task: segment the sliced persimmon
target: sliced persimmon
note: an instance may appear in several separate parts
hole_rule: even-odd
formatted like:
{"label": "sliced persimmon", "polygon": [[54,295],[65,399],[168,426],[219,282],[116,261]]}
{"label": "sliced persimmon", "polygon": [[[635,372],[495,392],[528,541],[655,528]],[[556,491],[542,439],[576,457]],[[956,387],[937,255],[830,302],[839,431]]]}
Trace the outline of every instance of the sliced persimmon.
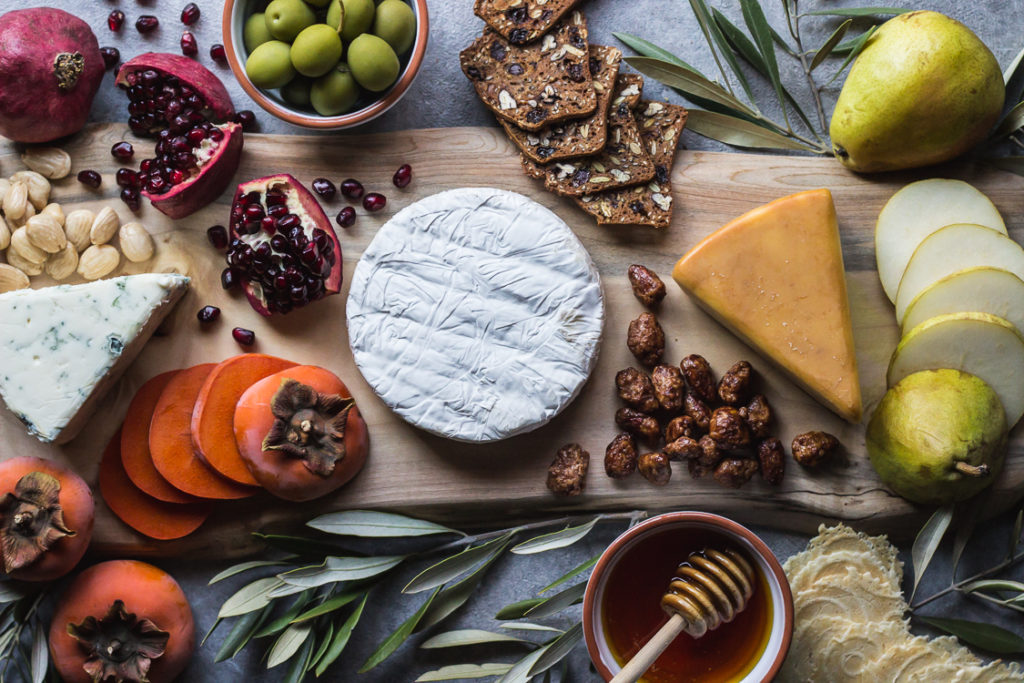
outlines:
{"label": "sliced persimmon", "polygon": [[[343,382],[331,372],[316,366],[297,366],[277,373],[257,382],[242,395],[235,410],[234,426],[239,452],[256,480],[273,495],[292,501],[305,501],[325,495],[348,482],[360,471],[367,458],[369,443],[367,427]],[[273,413],[276,401],[278,416]]]}
{"label": "sliced persimmon", "polygon": [[145,536],[159,540],[170,540],[184,537],[193,532],[203,524],[212,510],[212,505],[208,501],[182,504],[165,502],[148,495],[137,487],[129,477],[123,465],[123,457],[119,450],[123,435],[120,431],[108,444],[101,461],[99,471],[99,487],[101,495],[112,512],[128,526]]}
{"label": "sliced persimmon", "polygon": [[216,473],[197,454],[193,445],[190,425],[195,404],[203,384],[216,365],[210,363],[195,366],[181,371],[169,381],[157,401],[149,431],[149,445],[154,465],[160,474],[174,487],[196,497],[210,499],[235,499],[248,497],[256,493],[258,489],[236,483]]}
{"label": "sliced persimmon", "polygon": [[259,484],[249,471],[237,448],[233,427],[235,407],[242,394],[252,385],[265,377],[297,365],[296,363],[268,355],[251,353],[239,355],[228,359],[216,366],[207,378],[201,390],[192,415],[191,428],[193,442],[199,454],[209,466],[220,474],[237,483],[255,486]]}

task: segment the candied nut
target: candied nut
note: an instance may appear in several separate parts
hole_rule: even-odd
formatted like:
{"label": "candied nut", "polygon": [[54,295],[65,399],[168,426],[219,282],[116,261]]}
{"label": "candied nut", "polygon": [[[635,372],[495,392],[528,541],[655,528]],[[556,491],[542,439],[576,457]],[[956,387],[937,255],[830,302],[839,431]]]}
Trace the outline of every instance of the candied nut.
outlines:
{"label": "candied nut", "polygon": [[22,162],[31,170],[51,179],[58,179],[66,177],[71,171],[71,157],[65,150],[55,147],[34,147],[26,150],[21,156]]}
{"label": "candied nut", "polygon": [[709,475],[714,471],[714,466],[709,467],[703,464],[697,459],[691,459],[686,461],[688,471],[691,477],[695,479],[699,479]]}
{"label": "candied nut", "polygon": [[629,406],[645,413],[654,413],[660,406],[654,392],[654,388],[651,378],[646,372],[630,367],[618,372],[615,379],[619,397]]}
{"label": "candied nut", "polygon": [[24,272],[13,266],[8,264],[0,264],[0,293],[28,288],[30,285],[29,277]]}
{"label": "candied nut", "polygon": [[839,445],[838,439],[832,435],[821,431],[812,431],[796,436],[792,443],[793,458],[802,465],[809,467],[817,466],[823,459],[834,451]]}
{"label": "candied nut", "polygon": [[634,264],[629,266],[627,273],[634,295],[644,306],[651,307],[659,303],[666,295],[666,288],[663,282],[655,272],[642,265]]}
{"label": "candied nut", "polygon": [[13,182],[3,198],[2,207],[5,217],[11,221],[20,219],[24,214],[28,205],[28,188],[26,183],[22,182]]}
{"label": "candied nut", "polygon": [[701,448],[701,452],[696,458],[703,466],[713,468],[724,456],[717,443],[710,435],[705,435],[699,439],[698,443]]}
{"label": "candied nut", "polygon": [[67,239],[64,230],[57,220],[48,214],[38,214],[27,221],[25,228],[27,236],[32,245],[49,254],[53,254],[62,251],[67,244]]}
{"label": "candied nut", "polygon": [[730,368],[723,376],[718,386],[718,396],[723,403],[734,406],[740,406],[747,401],[753,369],[748,361],[739,361]]}
{"label": "candied nut", "polygon": [[576,443],[570,443],[559,449],[548,470],[548,474],[546,483],[549,490],[558,495],[573,496],[581,494],[584,490],[586,476],[589,464],[589,453]]}
{"label": "candied nut", "polygon": [[726,458],[720,462],[714,471],[713,475],[716,481],[725,486],[732,488],[739,488],[753,477],[760,467],[758,461],[747,458]]}
{"label": "candied nut", "polygon": [[645,443],[654,446],[660,442],[661,436],[660,424],[656,418],[629,408],[621,408],[615,412],[615,421],[619,428],[634,435]]}
{"label": "candied nut", "polygon": [[658,365],[652,371],[651,378],[657,400],[664,412],[670,415],[678,414],[683,408],[685,392],[685,385],[682,373],[679,368],[673,365]]}
{"label": "candied nut", "polygon": [[110,207],[108,206],[101,209],[96,216],[90,229],[90,242],[94,245],[103,245],[110,241],[118,231],[120,224],[118,214]]}
{"label": "candied nut", "polygon": [[130,222],[121,226],[118,234],[121,251],[130,262],[143,262],[152,258],[154,251],[154,244],[151,236],[143,225],[137,222]]}
{"label": "candied nut", "polygon": [[13,249],[9,249],[6,253],[6,257],[9,264],[20,270],[30,276],[36,276],[42,274],[44,267],[42,263],[34,263],[22,257],[18,252]]}
{"label": "candied nut", "polygon": [[703,401],[707,403],[716,402],[718,397],[713,375],[708,361],[702,356],[697,354],[691,354],[683,359],[680,364],[684,376],[692,392]]}
{"label": "candied nut", "polygon": [[12,234],[11,239],[10,250],[26,260],[38,264],[44,263],[48,255],[46,252],[32,244],[28,236],[27,228],[23,226],[16,229]]}
{"label": "candied nut", "polygon": [[711,415],[711,410],[703,401],[691,392],[687,392],[684,401],[684,409],[686,414],[692,418],[696,427],[700,432],[704,433],[708,432]]}
{"label": "candied nut", "polygon": [[722,448],[729,450],[742,448],[750,445],[750,435],[749,428],[737,409],[727,406],[722,406],[713,411],[709,425],[709,436]]}
{"label": "candied nut", "polygon": [[669,458],[666,454],[659,452],[650,452],[642,454],[638,457],[637,466],[640,473],[650,482],[657,485],[663,485],[667,484],[671,476],[671,466]]}
{"label": "candied nut", "polygon": [[695,440],[686,436],[681,436],[665,445],[663,452],[672,460],[687,460],[700,457],[703,452],[701,445]]}
{"label": "candied nut", "polygon": [[83,251],[91,244],[90,237],[91,228],[95,220],[95,214],[91,211],[87,209],[77,209],[67,214],[65,219],[64,228],[68,241],[75,246],[76,250],[80,253]]}
{"label": "candied nut", "polygon": [[750,430],[752,436],[756,438],[766,438],[769,434],[769,429],[772,419],[772,415],[771,410],[766,398],[761,394],[756,394],[747,405],[739,409],[739,413],[746,422]]}
{"label": "candied nut", "polygon": [[27,194],[29,202],[38,210],[42,210],[47,204],[51,190],[51,186],[48,180],[42,175],[34,171],[19,171],[11,176],[11,182],[24,182],[27,188]]}
{"label": "candied nut", "polygon": [[95,280],[103,277],[113,271],[118,265],[120,261],[120,254],[116,248],[110,245],[92,245],[81,254],[77,271],[84,278],[88,280]]}
{"label": "candied nut", "polygon": [[783,481],[785,466],[785,453],[783,445],[778,438],[771,437],[761,440],[757,447],[757,454],[762,478],[771,485],[779,485]]}
{"label": "candied nut", "polygon": [[608,476],[615,479],[622,479],[627,477],[635,471],[637,466],[637,453],[634,439],[629,433],[620,433],[607,445],[605,456],[605,469]]}
{"label": "candied nut", "polygon": [[683,436],[695,439],[699,438],[699,434],[694,420],[690,415],[682,415],[674,418],[669,422],[665,429],[665,442],[670,443]]}
{"label": "candied nut", "polygon": [[650,313],[645,312],[629,323],[627,339],[627,346],[636,358],[644,365],[650,367],[656,365],[661,359],[665,346],[665,335],[655,316]]}
{"label": "candied nut", "polygon": [[72,244],[68,243],[63,250],[50,256],[47,260],[44,266],[45,271],[49,276],[58,281],[66,279],[76,272],[79,262],[78,252]]}

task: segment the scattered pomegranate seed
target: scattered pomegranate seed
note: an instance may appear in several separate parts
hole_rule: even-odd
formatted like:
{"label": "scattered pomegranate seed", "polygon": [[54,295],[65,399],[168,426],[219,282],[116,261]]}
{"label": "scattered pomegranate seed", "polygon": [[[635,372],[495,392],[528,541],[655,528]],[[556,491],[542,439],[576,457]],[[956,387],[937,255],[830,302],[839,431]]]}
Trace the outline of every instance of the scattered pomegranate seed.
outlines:
{"label": "scattered pomegranate seed", "polygon": [[207,229],[207,235],[210,242],[216,249],[223,249],[227,247],[228,243],[228,234],[226,228],[221,225],[215,225]]}
{"label": "scattered pomegranate seed", "polygon": [[198,311],[197,316],[200,323],[209,323],[218,319],[221,313],[220,309],[214,306],[207,305]]}
{"label": "scattered pomegranate seed", "polygon": [[363,185],[355,179],[350,178],[345,180],[341,183],[341,192],[346,198],[353,199],[359,199],[363,197],[365,191]]}
{"label": "scattered pomegranate seed", "polygon": [[125,18],[123,11],[116,9],[110,12],[107,19],[109,29],[114,32],[118,32],[122,28]]}
{"label": "scattered pomegranate seed", "polygon": [[335,196],[336,192],[336,186],[329,179],[323,178],[317,178],[312,181],[312,188],[321,198],[329,200]]}
{"label": "scattered pomegranate seed", "polygon": [[346,206],[337,214],[336,221],[340,227],[345,228],[351,227],[354,223],[356,218],[356,213],[354,208],[350,206]]}
{"label": "scattered pomegranate seed", "polygon": [[143,34],[147,34],[157,29],[159,25],[159,21],[157,17],[152,15],[141,15],[137,20],[135,24],[137,31]]}
{"label": "scattered pomegranate seed", "polygon": [[83,170],[78,173],[77,176],[78,181],[87,186],[95,189],[99,187],[102,179],[100,174],[93,170]]}
{"label": "scattered pomegranate seed", "polygon": [[227,60],[225,48],[222,44],[213,44],[210,49],[210,55],[212,59],[222,64],[226,64]]}
{"label": "scattered pomegranate seed", "polygon": [[116,47],[102,47],[99,49],[104,61],[105,69],[110,70],[117,66],[117,65],[120,60],[120,54]]}
{"label": "scattered pomegranate seed", "polygon": [[120,160],[125,161],[132,159],[134,152],[132,145],[128,142],[123,141],[113,144],[111,150],[111,154],[116,158]]}
{"label": "scattered pomegranate seed", "polygon": [[183,24],[191,26],[199,20],[201,14],[200,9],[196,3],[190,1],[183,9],[181,15],[181,20]]}
{"label": "scattered pomegranate seed", "polygon": [[198,44],[194,34],[188,31],[184,31],[181,36],[180,43],[181,50],[184,55],[192,57],[196,56],[198,53]]}
{"label": "scattered pomegranate seed", "polygon": [[364,197],[362,202],[364,209],[370,212],[375,212],[384,208],[386,204],[386,197],[382,194],[374,192],[370,192]]}
{"label": "scattered pomegranate seed", "polygon": [[120,197],[125,204],[133,211],[138,211],[140,208],[140,199],[139,190],[134,187],[126,187],[121,190]]}
{"label": "scattered pomegranate seed", "polygon": [[231,268],[226,268],[222,271],[221,278],[222,289],[229,290],[238,286],[239,278],[236,272]]}
{"label": "scattered pomegranate seed", "polygon": [[256,339],[255,334],[252,330],[244,329],[246,328],[237,327],[232,330],[232,335],[236,342],[244,346],[250,346],[254,344]]}
{"label": "scattered pomegranate seed", "polygon": [[403,188],[410,184],[412,177],[412,170],[410,165],[404,164],[398,168],[393,177],[393,182],[396,187]]}
{"label": "scattered pomegranate seed", "polygon": [[240,124],[245,132],[250,132],[255,130],[256,120],[255,114],[250,110],[241,110],[236,112],[234,119],[234,122]]}
{"label": "scattered pomegranate seed", "polygon": [[117,185],[122,188],[131,187],[137,187],[139,184],[138,174],[133,170],[129,168],[121,168],[116,171],[115,177]]}

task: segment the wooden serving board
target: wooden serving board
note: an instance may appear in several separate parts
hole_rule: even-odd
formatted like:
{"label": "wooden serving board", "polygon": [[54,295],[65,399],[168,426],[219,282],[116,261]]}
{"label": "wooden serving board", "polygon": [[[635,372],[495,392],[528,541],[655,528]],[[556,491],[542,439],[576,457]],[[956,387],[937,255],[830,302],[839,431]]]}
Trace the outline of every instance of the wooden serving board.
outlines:
{"label": "wooden serving board", "polygon": [[[333,369],[349,384],[368,423],[371,437],[370,459],[359,477],[334,495],[305,504],[287,504],[262,495],[246,502],[224,503],[195,535],[172,543],[151,542],[128,529],[98,499],[95,544],[101,552],[158,555],[190,554],[239,555],[254,549],[250,531],[303,522],[320,513],[349,507],[397,511],[447,523],[507,525],[513,519],[625,509],[696,509],[722,513],[743,522],[811,533],[822,521],[845,520],[864,530],[907,537],[931,511],[910,505],[884,488],[866,458],[863,425],[849,425],[822,407],[695,306],[669,278],[674,261],[707,234],[753,207],[790,193],[823,186],[832,190],[840,219],[866,418],[883,395],[885,369],[899,333],[874,269],[873,228],[878,211],[896,188],[911,180],[932,175],[963,178],[991,196],[1016,238],[1024,238],[1024,178],[968,164],[913,174],[859,177],[829,159],[681,151],[673,173],[676,216],[669,231],[599,227],[569,201],[550,195],[522,173],[517,156],[497,128],[447,128],[363,136],[247,136],[238,181],[289,171],[307,184],[315,177],[354,178],[389,197],[386,210],[370,217],[361,208],[354,228],[340,232],[345,262],[344,292],[285,317],[264,320],[243,299],[224,292],[218,283],[224,257],[206,242],[206,227],[226,221],[232,193],[176,224],[146,205],[139,218],[157,238],[157,255],[151,264],[128,265],[123,272],[177,270],[193,277],[191,291],[110,395],[85,431],[65,448],[40,444],[5,410],[0,415],[0,458],[29,453],[70,463],[93,485],[100,454],[122,419],[135,390],[154,374],[203,362],[218,361],[242,351],[229,334],[234,325],[255,329],[258,341],[253,350]],[[379,401],[354,365],[347,338],[344,310],[352,270],[376,231],[394,212],[432,193],[465,186],[492,186],[518,191],[551,208],[575,230],[602,272],[608,314],[600,362],[578,399],[561,416],[537,431],[491,445],[475,446],[441,439],[405,424]],[[626,324],[643,310],[632,295],[625,274],[630,263],[643,263],[663,275],[669,290],[659,316],[668,337],[666,358],[673,362],[692,352],[705,355],[719,374],[740,358],[752,360],[778,419],[777,434],[787,446],[797,433],[819,428],[837,435],[846,451],[831,464],[812,473],[789,460],[784,484],[772,488],[756,478],[739,490],[726,489],[710,479],[695,481],[678,465],[668,486],[655,487],[638,475],[620,482],[603,473],[603,449],[616,432],[614,373],[635,363],[625,346]],[[75,170],[93,168],[105,174],[102,188],[94,193],[70,177],[55,184],[54,197],[66,208],[112,205],[126,222],[132,215],[116,197],[110,146],[120,139],[132,139],[138,160],[151,151],[151,144],[133,139],[124,125],[91,126],[68,144]],[[545,489],[545,471],[558,446],[578,440],[592,455],[585,496],[558,499]],[[1024,482],[1024,436],[1014,432],[1005,471],[989,495],[993,512],[1013,505]],[[0,143],[0,172],[5,176],[22,167],[13,144]],[[220,322],[201,330],[194,313],[208,303],[223,309]],[[390,184],[393,171],[404,162],[413,165],[414,181],[403,191]],[[324,205],[331,217],[345,204],[337,199]]]}

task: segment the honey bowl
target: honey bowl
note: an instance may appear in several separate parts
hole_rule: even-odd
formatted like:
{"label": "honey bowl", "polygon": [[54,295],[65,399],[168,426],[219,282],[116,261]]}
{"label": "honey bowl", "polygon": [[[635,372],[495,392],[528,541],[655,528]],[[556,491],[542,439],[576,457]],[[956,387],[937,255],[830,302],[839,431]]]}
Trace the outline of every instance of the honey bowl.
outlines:
{"label": "honey bowl", "polygon": [[669,618],[660,603],[678,566],[692,553],[708,549],[733,550],[741,554],[755,569],[754,590],[745,608],[730,621],[696,639],[682,632],[639,680],[648,683],[752,683],[772,680],[782,666],[792,638],[793,606],[791,590],[780,563],[765,543],[745,527],[718,515],[696,512],[673,512],[656,516],[623,532],[601,555],[586,586],[583,609],[583,628],[588,651],[598,673],[608,682]]}

